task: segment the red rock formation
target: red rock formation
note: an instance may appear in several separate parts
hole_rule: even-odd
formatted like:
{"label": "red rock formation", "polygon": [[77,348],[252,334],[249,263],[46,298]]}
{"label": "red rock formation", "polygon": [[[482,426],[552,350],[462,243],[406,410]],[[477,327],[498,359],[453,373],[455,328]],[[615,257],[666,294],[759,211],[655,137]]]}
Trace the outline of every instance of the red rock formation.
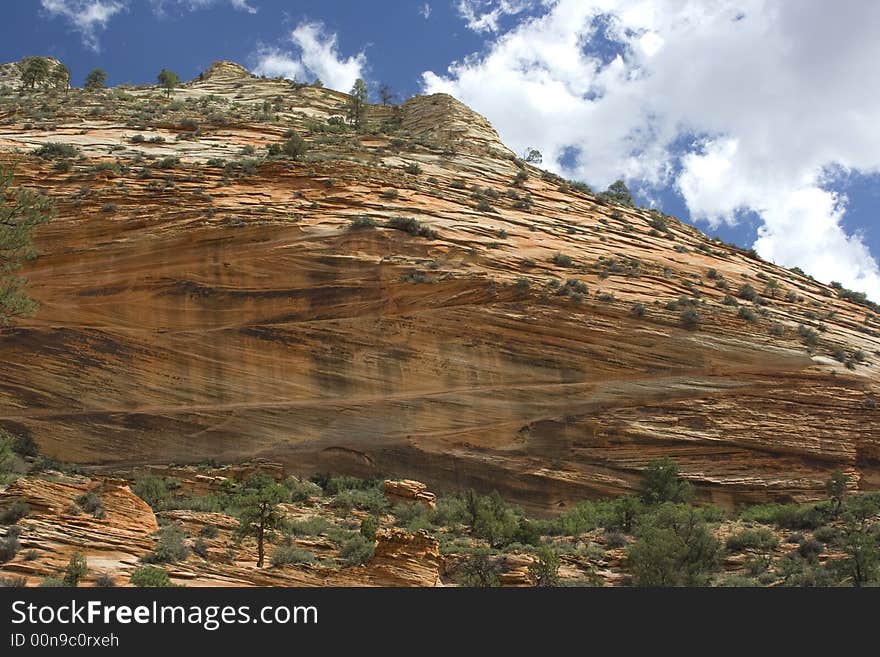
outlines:
{"label": "red rock formation", "polygon": [[[58,218],[38,232],[39,257],[25,271],[40,312],[0,334],[0,423],[14,432],[31,434],[46,454],[66,461],[114,466],[269,458],[301,474],[321,471],[419,478],[433,488],[492,488],[535,509],[554,510],[584,497],[633,492],[649,460],[670,455],[705,497],[727,505],[740,501],[819,497],[830,469],[843,469],[862,490],[880,486],[880,411],[877,407],[880,321],[874,309],[843,300],[834,289],[713,240],[688,225],[603,201],[511,157],[487,121],[447,96],[415,97],[399,108],[370,108],[377,134],[329,133],[326,120],[342,113],[343,94],[253,77],[225,63],[175,92],[175,106],[153,87],[47,97],[56,114],[47,120],[38,100],[0,106],[0,161],[18,160],[18,183],[42,188],[57,201]],[[240,162],[243,147],[263,153],[292,128],[312,145],[306,161]],[[50,140],[76,144],[85,156],[67,173],[33,156],[16,154]],[[724,300],[747,282],[767,297],[753,322],[741,318]],[[697,299],[698,331],[683,327],[678,299]],[[384,226],[392,218],[415,217],[427,230],[421,236]],[[817,345],[808,350],[798,326],[816,327]],[[367,214],[377,228],[351,229],[352,219]],[[836,347],[845,349],[853,371],[831,357]],[[259,110],[268,101],[277,124]]]}
{"label": "red rock formation", "polygon": [[436,506],[436,496],[434,493],[427,491],[427,486],[420,482],[412,480],[385,480],[383,485],[385,496],[392,505],[403,503],[419,503],[429,509],[434,509]]}

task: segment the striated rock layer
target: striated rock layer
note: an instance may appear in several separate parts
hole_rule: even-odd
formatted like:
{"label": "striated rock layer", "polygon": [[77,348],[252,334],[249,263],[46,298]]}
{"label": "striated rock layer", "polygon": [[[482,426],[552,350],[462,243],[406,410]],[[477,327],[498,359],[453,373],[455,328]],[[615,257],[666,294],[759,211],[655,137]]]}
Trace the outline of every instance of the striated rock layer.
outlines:
{"label": "striated rock layer", "polygon": [[[54,117],[36,119],[26,97],[4,97],[0,117],[0,161],[18,161],[17,183],[44,189],[57,202],[58,218],[38,232],[39,253],[25,270],[39,313],[0,333],[0,425],[33,437],[46,455],[79,463],[112,467],[270,458],[297,472],[327,471],[419,478],[435,488],[492,488],[535,509],[554,510],[583,497],[628,493],[638,488],[641,470],[655,457],[672,456],[703,496],[725,505],[748,500],[817,498],[831,469],[843,469],[862,490],[880,486],[880,413],[877,409],[880,322],[874,308],[841,299],[837,290],[708,238],[684,223],[600,200],[513,158],[486,120],[448,96],[416,97],[397,107],[370,107],[367,133],[337,132],[328,119],[345,114],[340,92],[251,77],[239,67],[224,62],[167,98],[149,87],[54,96]],[[290,128],[305,136],[311,150],[302,162],[271,159],[242,163],[281,141]],[[28,153],[48,141],[75,144],[83,153],[68,171]],[[747,283],[766,299],[750,319],[724,300]],[[412,217],[431,230],[418,235],[384,226],[389,218]],[[697,299],[698,329],[683,326],[681,296]],[[378,227],[352,229],[352,220],[365,214]],[[806,345],[802,325],[817,332]]]}

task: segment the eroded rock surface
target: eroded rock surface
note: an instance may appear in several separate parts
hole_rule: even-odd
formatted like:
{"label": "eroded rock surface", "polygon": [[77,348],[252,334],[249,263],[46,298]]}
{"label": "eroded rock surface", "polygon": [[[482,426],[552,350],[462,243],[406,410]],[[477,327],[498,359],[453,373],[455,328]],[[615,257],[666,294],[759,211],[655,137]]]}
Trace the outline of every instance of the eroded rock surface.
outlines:
{"label": "eroded rock surface", "polygon": [[[39,257],[25,269],[39,313],[0,333],[0,423],[12,432],[32,435],[44,453],[63,461],[114,466],[271,458],[300,473],[328,472],[420,478],[434,490],[471,487],[499,492],[534,509],[551,512],[584,497],[633,493],[649,460],[670,455],[703,496],[722,504],[769,499],[816,499],[830,470],[840,468],[863,491],[880,486],[880,412],[877,408],[880,322],[875,308],[840,298],[839,291],[714,240],[671,218],[609,203],[512,158],[486,120],[448,96],[416,97],[398,108],[371,106],[364,135],[337,126],[346,96],[337,92],[252,76],[226,62],[166,97],[157,88],[143,87],[53,95],[50,119],[29,97],[4,96],[0,116],[0,161],[18,162],[16,183],[42,189],[57,202],[58,218],[38,233]],[[311,149],[303,161],[264,158],[269,146],[283,141],[289,129],[303,134]],[[46,142],[69,142],[82,150],[68,170],[30,153]],[[425,229],[421,236],[386,226],[388,220],[412,217]],[[746,284],[765,299],[760,307],[736,295]],[[689,307],[700,315],[697,329],[684,327],[681,314]],[[370,217],[377,227],[352,228],[353,219]],[[743,318],[734,303],[754,309],[754,319]]]}

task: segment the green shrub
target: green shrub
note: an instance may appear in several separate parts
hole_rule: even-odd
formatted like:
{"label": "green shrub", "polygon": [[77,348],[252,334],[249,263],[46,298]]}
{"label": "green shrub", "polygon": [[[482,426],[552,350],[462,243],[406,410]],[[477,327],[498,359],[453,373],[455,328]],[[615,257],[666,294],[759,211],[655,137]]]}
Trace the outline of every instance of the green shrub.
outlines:
{"label": "green shrub", "polygon": [[101,495],[99,489],[92,489],[75,498],[75,502],[84,512],[92,514],[95,518],[100,518],[104,517],[104,512]]}
{"label": "green shrub", "polygon": [[679,475],[679,469],[677,464],[669,458],[652,460],[645,471],[642,489],[642,499],[647,504],[658,504],[666,502],[688,502],[693,495],[693,489],[690,483],[682,479]]}
{"label": "green shrub", "polygon": [[825,544],[834,544],[840,539],[840,533],[838,529],[832,526],[823,526],[813,530],[813,538]]}
{"label": "green shrub", "polygon": [[365,229],[371,229],[376,227],[377,223],[373,218],[367,215],[361,215],[351,220],[348,228],[352,230]]}
{"label": "green shrub", "polygon": [[163,503],[169,498],[169,491],[166,482],[161,478],[153,476],[148,476],[138,480],[132,488],[132,492],[143,500],[155,511],[161,510]]}
{"label": "green shrub", "polygon": [[695,329],[699,327],[701,320],[700,316],[697,311],[692,308],[684,311],[680,314],[680,319],[683,326],[688,329]]}
{"label": "green shrub", "polygon": [[194,541],[192,548],[193,553],[202,558],[207,560],[209,551],[207,542],[200,536]]}
{"label": "green shrub", "polygon": [[377,519],[373,516],[364,517],[361,522],[359,531],[362,536],[369,541],[375,541],[376,536],[379,526]]}
{"label": "green shrub", "polygon": [[718,569],[720,564],[721,546],[697,511],[690,506],[665,503],[653,513],[643,515],[640,520],[635,542],[628,548],[626,566],[633,576],[636,586],[660,587],[681,586],[704,586]]}
{"label": "green shrub", "polygon": [[151,566],[144,566],[135,570],[130,577],[130,582],[133,586],[140,587],[173,587],[167,572],[160,568]]}
{"label": "green shrub", "polygon": [[737,315],[740,318],[750,322],[754,322],[758,319],[757,315],[754,311],[749,308],[745,306],[740,306]]}
{"label": "green shrub", "polygon": [[212,539],[217,537],[219,533],[217,528],[213,525],[204,525],[199,531],[199,536],[205,538]]}
{"label": "green shrub", "polygon": [[758,296],[757,292],[750,284],[746,283],[741,286],[738,291],[737,294],[738,297],[749,301],[755,301]]}
{"label": "green shrub", "polygon": [[80,551],[74,551],[71,556],[67,567],[64,574],[63,583],[65,587],[77,587],[79,582],[88,574],[87,562],[85,556]]}
{"label": "green shrub", "polygon": [[48,142],[35,150],[34,154],[43,159],[49,160],[58,159],[71,159],[79,156],[80,150],[76,147],[70,144],[55,142]]}
{"label": "green shrub", "polygon": [[409,174],[416,175],[421,174],[422,170],[421,166],[417,163],[408,163],[404,168],[405,172]]}
{"label": "green shrub", "polygon": [[447,519],[442,519],[438,516],[437,512],[427,508],[423,505],[418,503],[407,503],[395,506],[393,510],[396,520],[396,524],[404,527],[409,531],[413,532],[421,529],[426,530],[430,530],[435,526],[444,525],[447,521],[451,525],[457,524],[455,522]]}
{"label": "green shrub", "polygon": [[290,475],[282,484],[289,490],[291,502],[307,502],[310,498],[320,496],[322,493],[321,487],[313,482],[306,480],[301,480]]}
{"label": "green shrub", "polygon": [[497,587],[501,585],[500,576],[503,571],[497,559],[493,558],[488,550],[478,549],[456,567],[453,575],[456,582],[462,586],[474,588],[486,588]]}
{"label": "green shrub", "polygon": [[24,457],[37,457],[39,454],[39,449],[37,444],[30,434],[27,433],[16,436],[14,439],[11,446],[12,451]]}
{"label": "green shrub", "polygon": [[528,566],[529,573],[537,587],[553,587],[558,586],[560,581],[559,574],[560,558],[553,549],[546,545],[538,548],[536,555],[537,559]]}
{"label": "green shrub", "polygon": [[572,258],[570,256],[558,253],[551,258],[551,262],[556,265],[564,267],[568,267],[572,266],[573,262]]}
{"label": "green shrub", "polygon": [[645,316],[646,312],[646,306],[642,303],[635,303],[631,309],[631,313],[634,317],[641,318]]}
{"label": "green shrub", "polygon": [[328,533],[333,529],[334,525],[323,518],[318,516],[314,516],[303,520],[298,520],[287,522],[287,528],[290,533],[294,535],[305,536],[317,536]]}
{"label": "green shrub", "polygon": [[187,536],[186,532],[176,525],[169,524],[161,528],[158,532],[158,542],[153,552],[146,555],[141,559],[145,563],[172,563],[183,560],[187,557],[189,550],[184,543]]}
{"label": "green shrub", "polygon": [[169,169],[174,168],[180,164],[180,159],[177,157],[168,156],[161,159],[157,161],[154,165],[156,168],[163,169]]}
{"label": "green shrub", "polygon": [[805,326],[803,323],[798,326],[798,333],[800,337],[804,339],[805,343],[809,346],[815,346],[818,342],[819,337],[817,332],[813,328]]}
{"label": "green shrub", "polygon": [[435,239],[439,236],[435,231],[420,224],[416,219],[408,217],[391,217],[386,224],[387,227],[406,232],[412,235],[424,237],[430,239]]}
{"label": "green shrub", "polygon": [[274,551],[271,558],[271,564],[276,567],[295,564],[310,564],[316,561],[315,555],[311,551],[290,546],[279,546]]}
{"label": "green shrub", "polygon": [[19,520],[29,514],[31,509],[29,505],[23,501],[19,500],[14,502],[0,514],[0,524],[14,524]]}
{"label": "green shrub", "polygon": [[830,510],[827,506],[815,505],[781,504],[772,503],[751,506],[739,512],[741,519],[765,524],[771,524],[783,528],[796,530],[801,529],[815,529],[825,524],[830,514]]}
{"label": "green shrub", "polygon": [[38,586],[41,588],[59,588],[65,586],[62,580],[58,578],[48,577],[43,577],[40,582]]}
{"label": "green shrub", "polygon": [[626,546],[629,542],[625,534],[617,530],[606,530],[604,534],[604,544],[607,549],[618,549]]}
{"label": "green shrub", "polygon": [[111,575],[107,573],[101,573],[96,576],[95,581],[95,586],[101,588],[112,588],[116,586],[115,578]]}
{"label": "green shrub", "polygon": [[352,566],[364,564],[373,556],[375,548],[374,542],[369,541],[360,534],[356,534],[344,543],[340,551],[340,555],[346,566]]}
{"label": "green shrub", "polygon": [[798,554],[803,558],[809,561],[815,561],[823,549],[823,545],[818,541],[814,539],[806,539],[801,542],[798,548]]}
{"label": "green shrub", "polygon": [[353,489],[341,491],[336,497],[333,502],[333,506],[340,508],[348,509],[355,508],[377,514],[385,511],[389,508],[389,504],[383,492],[377,488],[364,490],[358,489]]}
{"label": "green shrub", "polygon": [[765,551],[775,549],[779,544],[779,539],[772,531],[766,528],[759,528],[757,529],[745,529],[735,534],[732,534],[727,538],[726,545],[727,550],[734,552],[740,552],[748,549],[763,550]]}
{"label": "green shrub", "polygon": [[13,559],[20,549],[21,546],[19,541],[20,527],[13,525],[7,529],[4,538],[0,539],[0,564],[4,563]]}
{"label": "green shrub", "polygon": [[302,158],[308,150],[308,146],[304,139],[298,135],[294,134],[284,141],[280,147],[280,155],[296,161]]}

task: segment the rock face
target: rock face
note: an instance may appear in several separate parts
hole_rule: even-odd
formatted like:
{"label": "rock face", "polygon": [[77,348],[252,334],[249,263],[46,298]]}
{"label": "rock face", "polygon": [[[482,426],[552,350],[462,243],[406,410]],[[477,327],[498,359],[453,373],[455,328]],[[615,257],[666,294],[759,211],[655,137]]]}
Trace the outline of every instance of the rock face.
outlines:
{"label": "rock face", "polygon": [[[21,530],[19,540],[21,548],[13,560],[3,565],[4,574],[25,578],[29,586],[36,585],[45,577],[60,579],[72,553],[78,551],[86,554],[90,572],[84,582],[87,586],[100,574],[108,575],[119,584],[125,583],[129,572],[137,565],[137,560],[153,548],[154,542],[152,535],[158,528],[156,518],[148,505],[132,493],[126,481],[106,478],[89,479],[82,477],[71,477],[61,481],[20,477],[0,493],[0,508],[8,507],[15,501],[25,502],[30,509],[28,514],[17,523]],[[83,497],[92,494],[91,504]]]}
{"label": "rock face", "polygon": [[389,502],[393,505],[404,503],[417,503],[421,504],[427,508],[432,509],[436,508],[436,495],[428,491],[426,485],[420,482],[412,480],[386,480],[384,483],[384,493]]}
{"label": "rock face", "polygon": [[[877,407],[880,324],[876,308],[841,298],[842,292],[718,242],[671,218],[610,203],[512,158],[486,121],[447,95],[413,98],[398,108],[370,107],[364,135],[339,126],[345,95],[247,75],[224,63],[175,92],[172,100],[153,87],[0,99],[0,162],[18,161],[16,183],[45,190],[56,202],[58,218],[38,232],[39,257],[26,267],[30,293],[42,304],[36,315],[0,332],[0,423],[15,434],[31,434],[46,455],[73,462],[113,466],[270,458],[299,473],[327,472],[419,478],[433,488],[493,489],[536,510],[553,511],[584,497],[637,491],[643,468],[655,457],[672,456],[703,497],[727,505],[750,500],[819,498],[830,469],[842,469],[863,491],[880,486],[880,411]],[[300,132],[311,146],[303,162],[265,158],[267,146],[281,143],[288,130]],[[73,143],[83,154],[69,169],[26,153],[47,142]],[[758,306],[745,299],[749,285],[764,301]],[[351,227],[365,214],[377,227]],[[699,319],[696,328],[683,325],[691,310]]]}

